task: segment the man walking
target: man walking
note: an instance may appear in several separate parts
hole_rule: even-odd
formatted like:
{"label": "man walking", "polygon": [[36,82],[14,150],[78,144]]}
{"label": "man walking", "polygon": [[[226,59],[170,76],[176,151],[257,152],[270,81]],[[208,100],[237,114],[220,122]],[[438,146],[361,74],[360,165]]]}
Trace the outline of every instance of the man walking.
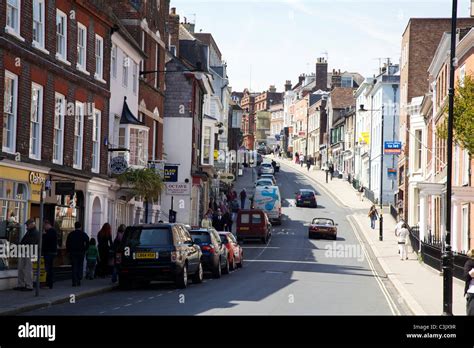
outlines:
{"label": "man walking", "polygon": [[43,235],[43,250],[42,250],[45,262],[46,280],[47,286],[51,289],[53,288],[54,280],[54,260],[57,255],[57,247],[58,241],[57,232],[52,226],[51,222],[48,220],[44,220],[44,229],[45,233]]}
{"label": "man walking", "polygon": [[240,207],[242,210],[245,209],[245,203],[247,196],[247,194],[245,188],[240,192],[240,197],[241,203]]}
{"label": "man walking", "polygon": [[[18,285],[14,290],[25,291],[33,291],[33,278],[32,271],[33,273],[32,264],[33,250],[38,247],[39,242],[40,234],[36,227],[35,221],[32,219],[28,219],[25,224],[27,228],[27,232],[26,233],[20,242],[20,245],[28,246],[24,250],[28,251],[30,255],[19,255],[18,260]],[[39,250],[36,250],[37,255],[40,256]]]}
{"label": "man walking", "polygon": [[213,227],[218,231],[223,231],[225,230],[226,222],[224,217],[220,208],[217,211],[217,213],[213,220]]}
{"label": "man walking", "polygon": [[88,248],[89,244],[89,238],[86,233],[82,232],[82,224],[79,222],[75,222],[75,230],[70,233],[67,238],[66,244],[66,248],[71,260],[72,270],[72,287],[80,286],[83,275],[83,267],[85,254]]}
{"label": "man walking", "polygon": [[332,181],[334,173],[334,166],[331,162],[329,165],[329,170],[331,181]]}

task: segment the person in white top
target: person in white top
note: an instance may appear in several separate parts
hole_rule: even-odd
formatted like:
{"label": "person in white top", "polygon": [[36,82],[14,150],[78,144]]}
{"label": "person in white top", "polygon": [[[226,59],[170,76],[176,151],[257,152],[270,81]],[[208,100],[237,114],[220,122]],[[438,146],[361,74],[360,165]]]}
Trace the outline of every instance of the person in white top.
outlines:
{"label": "person in white top", "polygon": [[403,223],[402,227],[397,231],[398,242],[400,258],[402,261],[408,259],[407,252],[407,245],[409,233],[407,224]]}
{"label": "person in white top", "polygon": [[395,230],[395,236],[398,236],[398,233],[401,228],[402,228],[405,223],[406,222],[402,219],[400,219],[396,225]]}

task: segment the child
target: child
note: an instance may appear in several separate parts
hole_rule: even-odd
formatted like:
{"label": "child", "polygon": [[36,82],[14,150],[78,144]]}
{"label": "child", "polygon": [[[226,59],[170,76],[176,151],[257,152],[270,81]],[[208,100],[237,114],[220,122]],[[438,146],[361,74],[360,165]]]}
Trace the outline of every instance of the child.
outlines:
{"label": "child", "polygon": [[95,269],[97,264],[99,260],[99,254],[98,250],[96,246],[96,240],[92,237],[89,244],[89,247],[86,253],[87,269],[86,275],[86,279],[93,280],[95,277]]}

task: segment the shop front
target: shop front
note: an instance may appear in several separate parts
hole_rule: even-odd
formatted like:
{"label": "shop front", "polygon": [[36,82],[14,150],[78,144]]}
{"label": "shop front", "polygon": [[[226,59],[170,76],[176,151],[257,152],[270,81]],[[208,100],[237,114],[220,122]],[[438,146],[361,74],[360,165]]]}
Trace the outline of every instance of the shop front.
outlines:
{"label": "shop front", "polygon": [[[23,168],[13,163],[11,167],[8,162],[0,164],[0,243],[3,247],[2,250],[5,251],[8,245],[19,243],[26,232],[24,223],[30,218],[35,219],[38,225],[40,219],[38,207],[39,207],[41,185],[45,182],[48,170],[47,168]],[[0,290],[11,288],[16,286],[17,272],[17,258],[3,253],[0,256]]]}

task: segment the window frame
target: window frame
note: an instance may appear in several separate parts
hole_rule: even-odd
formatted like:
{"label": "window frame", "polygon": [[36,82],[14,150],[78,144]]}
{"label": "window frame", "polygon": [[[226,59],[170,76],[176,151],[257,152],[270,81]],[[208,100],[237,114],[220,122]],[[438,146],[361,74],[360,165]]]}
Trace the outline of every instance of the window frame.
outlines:
{"label": "window frame", "polygon": [[[45,0],[33,0],[32,3],[32,38],[33,36],[32,43],[33,47],[45,50],[45,8],[46,8],[45,4]],[[36,22],[34,14],[35,14],[35,5],[38,5],[39,7],[42,11],[42,21],[40,22]],[[34,35],[35,37],[35,24],[39,23],[40,32],[39,40],[35,40]]]}
{"label": "window frame", "polygon": [[[76,68],[81,71],[87,73],[87,27],[83,24],[79,22],[77,22],[77,59]],[[81,29],[84,33],[83,52],[83,61],[81,65],[81,63],[79,63],[79,58],[82,57],[80,53],[80,40],[79,40]]]}
{"label": "window frame", "polygon": [[[12,133],[11,142],[11,147],[6,147],[4,144],[6,138],[3,134],[2,141],[2,151],[6,153],[10,153],[11,154],[16,152],[16,135],[18,119],[18,75],[15,74],[5,69],[4,79],[3,83],[5,88],[7,78],[11,80],[13,84],[12,89],[12,112],[11,116],[13,120],[13,124],[11,132]],[[6,115],[5,105],[6,106],[5,100],[6,94],[4,88],[4,102],[3,119]],[[6,129],[7,128],[2,128],[2,134]]]}
{"label": "window frame", "polygon": [[[76,101],[75,105],[74,128],[74,133],[73,156],[73,168],[81,170],[83,162],[83,146],[84,142],[83,140],[84,134],[83,130],[84,130],[85,106],[84,102]],[[76,134],[76,129],[78,116],[80,121],[80,125],[79,135]],[[80,144],[76,144],[76,139],[80,140]],[[78,107],[82,111],[80,115],[78,112]],[[76,153],[76,146],[78,147],[77,152],[77,156]]]}
{"label": "window frame", "polygon": [[128,78],[130,61],[130,57],[126,54],[124,54],[122,65],[122,86],[127,88],[128,86]]}
{"label": "window frame", "polygon": [[[56,164],[61,165],[63,164],[64,147],[64,124],[66,109],[66,100],[65,96],[61,94],[56,92],[55,95],[55,113],[59,112],[58,119],[60,124],[60,128],[56,128],[56,115],[54,116],[53,121],[53,157],[52,161]],[[57,159],[55,155],[56,149],[55,151],[56,143],[56,131],[60,131],[61,135],[60,136],[60,140],[58,146],[58,152]],[[62,107],[63,106],[61,110],[58,110],[58,106],[57,101],[59,99],[63,101]]]}
{"label": "window frame", "polygon": [[[67,45],[68,24],[67,22],[68,16],[64,12],[59,9],[56,9],[56,58],[59,60],[70,64],[67,59],[67,52],[68,54]],[[63,54],[59,52],[60,45],[58,43],[58,38],[60,36],[63,38],[64,42],[64,50]],[[64,23],[63,28],[64,33],[59,33],[58,30],[59,19],[64,19]]]}
{"label": "window frame", "polygon": [[[18,6],[14,7],[8,0],[6,2],[6,20],[5,31],[11,35],[15,36],[16,37],[22,41],[26,41],[21,36],[21,0],[13,0],[17,3],[16,5]],[[16,18],[15,27],[13,27],[8,24],[9,14],[9,7],[12,7],[15,11],[16,9]]]}
{"label": "window frame", "polygon": [[138,64],[135,62],[133,62],[132,75],[132,81],[133,87],[132,87],[134,95],[137,95],[138,91]]}
{"label": "window frame", "polygon": [[117,61],[118,55],[117,56],[118,49],[117,51],[117,46],[114,42],[112,45],[111,52],[111,64],[112,76],[115,80],[117,77]]}
{"label": "window frame", "polygon": [[[98,80],[103,81],[104,56],[104,38],[97,34],[95,34],[95,43],[94,47],[95,55],[95,71],[94,78]],[[97,45],[99,41],[100,45],[100,55],[98,55],[97,49]],[[99,61],[100,59],[100,65],[99,63],[98,65]]]}
{"label": "window frame", "polygon": [[[44,87],[32,81],[31,88],[30,115],[29,124],[30,122],[30,133],[29,154],[29,158],[36,160],[41,160],[42,140],[42,125],[43,121]],[[37,115],[37,121],[35,122],[33,120],[33,94],[35,90],[38,92]],[[36,145],[37,153],[33,153],[32,150],[34,139],[32,132],[33,130],[33,123],[37,124],[38,128],[38,132],[36,140]]]}
{"label": "window frame", "polygon": [[[101,150],[100,152],[101,136],[101,110],[94,109],[92,131],[92,160],[91,171],[94,173],[100,173],[100,156]],[[95,150],[97,152],[95,155]]]}

